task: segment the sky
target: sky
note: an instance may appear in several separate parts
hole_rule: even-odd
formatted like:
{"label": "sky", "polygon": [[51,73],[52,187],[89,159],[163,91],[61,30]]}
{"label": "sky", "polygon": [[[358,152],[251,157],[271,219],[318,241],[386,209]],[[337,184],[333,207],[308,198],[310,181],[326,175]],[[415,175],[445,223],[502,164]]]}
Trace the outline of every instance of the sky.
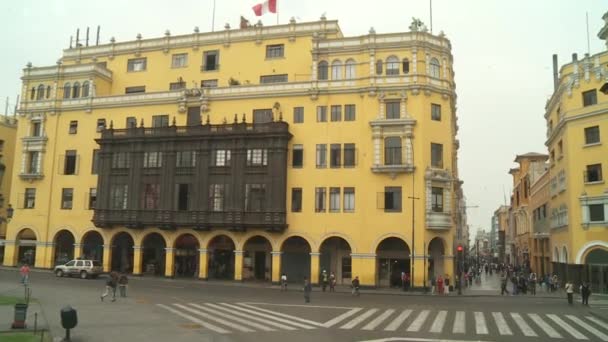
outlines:
{"label": "sky", "polygon": [[[477,229],[489,230],[493,211],[510,197],[512,182],[508,170],[515,165],[513,161],[516,155],[531,152],[547,153],[544,143],[545,135],[544,107],[553,90],[552,71],[552,54],[557,53],[560,65],[570,61],[573,52],[582,57],[587,51],[586,12],[589,16],[590,54],[605,51],[606,45],[596,37],[603,24],[601,17],[608,9],[608,2],[601,0],[433,0],[433,33],[444,31],[452,44],[457,91],[458,138],[460,142],[459,169],[468,206],[467,212],[472,236]],[[119,42],[134,39],[139,32],[145,38],[161,37],[167,28],[174,35],[191,33],[196,25],[202,32],[211,31],[213,22],[216,30],[222,30],[226,23],[238,28],[240,15],[246,16],[253,24],[257,21],[251,9],[256,0],[217,0],[213,19],[213,0],[156,1],[152,0],[102,1],[21,0],[0,2],[0,45],[2,49],[0,68],[0,113],[4,112],[4,101],[8,96],[11,109],[20,90],[21,69],[30,61],[35,66],[54,65],[79,27],[82,37],[88,25],[93,38],[97,25],[101,25],[100,41],[107,44],[112,36]],[[407,31],[413,16],[430,25],[429,0],[376,0],[372,2],[359,0],[278,0],[279,24],[285,24],[292,16],[299,22],[316,20],[324,13],[329,20],[337,19],[345,36],[366,35],[372,26],[378,34]],[[277,24],[277,16],[271,14],[260,17],[264,25]]]}

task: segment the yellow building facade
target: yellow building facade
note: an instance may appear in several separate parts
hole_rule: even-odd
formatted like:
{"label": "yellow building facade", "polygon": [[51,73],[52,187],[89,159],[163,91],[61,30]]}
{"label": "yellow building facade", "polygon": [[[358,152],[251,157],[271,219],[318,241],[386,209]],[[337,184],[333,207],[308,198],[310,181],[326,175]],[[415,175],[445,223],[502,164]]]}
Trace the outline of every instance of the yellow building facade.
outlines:
{"label": "yellow building facade", "polygon": [[551,262],[550,264],[551,251],[549,237],[549,217],[550,209],[549,205],[550,197],[550,189],[548,165],[545,165],[544,170],[541,175],[532,180],[530,191],[530,198],[529,205],[531,213],[531,237],[532,235],[530,252],[530,266],[533,271],[540,275],[545,275],[551,273]]}
{"label": "yellow building facade", "polygon": [[[7,229],[7,224],[12,214],[12,209],[9,204],[11,189],[11,179],[14,162],[14,155],[17,131],[17,122],[16,118],[3,115],[0,115],[0,241],[5,240]],[[3,252],[4,245],[0,243],[0,252]]]}
{"label": "yellow building facade", "polygon": [[[8,228],[4,264],[12,266],[26,260],[41,268],[51,268],[57,262],[79,257],[102,260],[105,270],[207,279],[264,280],[277,282],[283,272],[291,282],[307,277],[317,284],[322,270],[335,273],[339,283],[348,283],[356,275],[367,286],[397,286],[402,272],[413,273],[414,286],[421,288],[430,275],[454,275],[454,230],[458,196],[456,95],[450,43],[443,34],[433,35],[414,22],[408,32],[344,37],[336,21],[322,19],[316,22],[242,28],[174,36],[167,32],[162,38],[143,39],[92,46],[79,46],[65,50],[57,66],[25,68],[16,154],[19,166],[14,169],[11,202],[17,211]],[[99,228],[92,223],[97,197],[114,191],[97,187],[104,170],[97,170],[99,139],[104,133],[138,128],[204,126],[226,128],[236,122],[256,123],[264,120],[287,123],[291,137],[287,150],[286,193],[284,230],[181,227],[113,225]],[[204,153],[198,150],[195,165],[202,163]],[[155,157],[144,163],[160,163],[160,157]],[[214,163],[221,162],[214,150]]]}

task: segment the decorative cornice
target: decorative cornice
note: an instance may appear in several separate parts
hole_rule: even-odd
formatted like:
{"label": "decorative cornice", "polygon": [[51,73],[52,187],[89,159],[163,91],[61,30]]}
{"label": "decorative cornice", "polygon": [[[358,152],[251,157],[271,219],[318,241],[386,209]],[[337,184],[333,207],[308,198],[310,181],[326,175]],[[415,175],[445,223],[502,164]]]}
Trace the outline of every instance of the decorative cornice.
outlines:
{"label": "decorative cornice", "polygon": [[351,253],[351,258],[360,259],[374,259],[376,258],[376,254],[374,253]]}
{"label": "decorative cornice", "polygon": [[569,113],[564,113],[564,119],[559,122],[546,141],[545,146],[549,147],[559,134],[561,134],[561,129],[569,122],[573,121],[587,118],[592,117],[597,115],[608,114],[608,108],[603,108],[603,109],[571,116],[566,115]]}
{"label": "decorative cornice", "polygon": [[272,256],[280,256],[284,253],[281,251],[272,251],[270,252]]}

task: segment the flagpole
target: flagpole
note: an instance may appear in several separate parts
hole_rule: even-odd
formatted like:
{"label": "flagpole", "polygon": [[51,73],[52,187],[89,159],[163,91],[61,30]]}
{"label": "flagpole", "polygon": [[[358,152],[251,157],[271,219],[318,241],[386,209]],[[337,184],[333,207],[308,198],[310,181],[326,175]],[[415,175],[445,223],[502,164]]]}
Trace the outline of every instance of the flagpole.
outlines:
{"label": "flagpole", "polygon": [[214,32],[214,28],[215,14],[216,1],[214,0],[213,1],[213,7],[212,24],[212,30],[210,31]]}

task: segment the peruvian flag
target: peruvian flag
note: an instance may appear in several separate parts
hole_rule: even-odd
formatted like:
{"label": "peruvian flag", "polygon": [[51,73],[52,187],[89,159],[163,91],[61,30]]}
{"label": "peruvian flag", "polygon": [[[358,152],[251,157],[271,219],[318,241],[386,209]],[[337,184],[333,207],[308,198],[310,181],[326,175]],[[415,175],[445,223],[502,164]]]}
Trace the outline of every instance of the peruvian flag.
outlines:
{"label": "peruvian flag", "polygon": [[252,7],[253,10],[256,16],[261,16],[269,12],[272,13],[276,13],[276,0],[267,0],[262,3],[257,4]]}

